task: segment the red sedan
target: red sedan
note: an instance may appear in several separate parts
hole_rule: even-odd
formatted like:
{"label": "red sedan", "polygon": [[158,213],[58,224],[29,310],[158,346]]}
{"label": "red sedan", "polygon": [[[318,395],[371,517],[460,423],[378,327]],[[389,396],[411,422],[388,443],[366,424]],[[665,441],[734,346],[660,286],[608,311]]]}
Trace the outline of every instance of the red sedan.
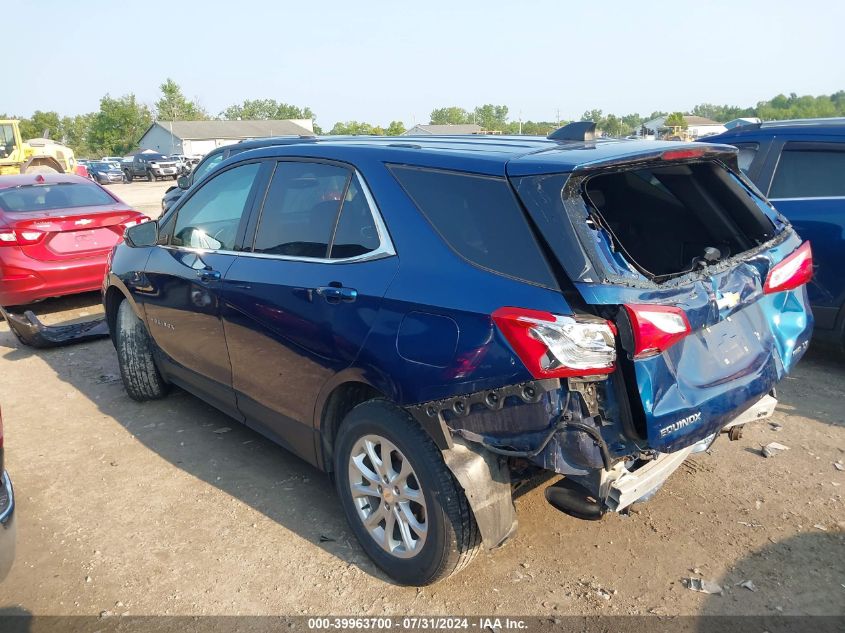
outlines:
{"label": "red sedan", "polygon": [[96,290],[100,288],[105,270],[107,257],[112,248],[122,237],[127,227],[149,220],[146,216],[132,209],[105,188],[83,177],[67,174],[28,174],[0,177],[0,305],[5,306],[26,304],[44,298]]}

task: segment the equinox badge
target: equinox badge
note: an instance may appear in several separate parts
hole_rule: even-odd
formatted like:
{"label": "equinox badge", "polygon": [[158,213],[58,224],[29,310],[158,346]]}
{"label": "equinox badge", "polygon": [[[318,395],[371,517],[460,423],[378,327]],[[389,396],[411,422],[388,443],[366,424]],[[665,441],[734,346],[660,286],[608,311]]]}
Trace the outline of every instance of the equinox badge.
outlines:
{"label": "equinox badge", "polygon": [[661,429],[660,430],[660,437],[662,438],[669,434],[686,427],[697,422],[701,419],[701,412],[699,411],[675,422]]}

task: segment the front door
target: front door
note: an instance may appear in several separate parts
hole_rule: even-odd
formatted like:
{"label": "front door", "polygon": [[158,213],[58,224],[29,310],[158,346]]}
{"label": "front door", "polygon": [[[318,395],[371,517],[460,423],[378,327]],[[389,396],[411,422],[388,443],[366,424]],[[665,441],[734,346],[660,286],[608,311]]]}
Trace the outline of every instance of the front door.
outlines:
{"label": "front door", "polygon": [[237,258],[236,245],[257,187],[260,163],[248,163],[223,171],[203,183],[175,212],[161,230],[163,244],[153,249],[146,268],[147,284],[141,291],[150,333],[166,357],[165,371],[176,381],[191,389],[200,391],[213,404],[229,412],[235,411],[230,365],[221,321],[220,292],[223,277]]}
{"label": "front door", "polygon": [[238,406],[248,422],[261,427],[297,454],[313,462],[315,458],[313,419],[315,403],[321,388],[331,376],[352,364],[375,320],[382,298],[399,265],[383,224],[362,180],[352,169],[335,164],[295,161],[277,163],[257,224],[252,252],[237,258],[224,277],[224,321]]}

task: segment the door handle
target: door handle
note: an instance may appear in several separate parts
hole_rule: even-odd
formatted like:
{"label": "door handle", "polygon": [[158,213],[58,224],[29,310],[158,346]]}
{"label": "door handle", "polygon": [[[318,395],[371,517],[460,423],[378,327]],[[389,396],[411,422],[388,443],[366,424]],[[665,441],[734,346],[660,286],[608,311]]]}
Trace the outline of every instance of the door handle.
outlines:
{"label": "door handle", "polygon": [[221,272],[216,270],[210,269],[197,270],[197,276],[200,281],[204,282],[217,281],[221,279]]}
{"label": "door handle", "polygon": [[330,285],[328,286],[321,286],[316,289],[317,294],[323,297],[328,303],[353,302],[357,299],[357,291],[356,289],[339,286]]}

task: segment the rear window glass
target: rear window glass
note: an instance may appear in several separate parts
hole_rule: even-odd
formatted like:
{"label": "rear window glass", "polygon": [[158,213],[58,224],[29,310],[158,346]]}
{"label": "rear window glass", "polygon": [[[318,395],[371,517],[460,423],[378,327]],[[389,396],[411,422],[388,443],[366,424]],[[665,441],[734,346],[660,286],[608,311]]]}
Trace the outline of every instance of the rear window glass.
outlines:
{"label": "rear window glass", "polygon": [[526,219],[507,182],[499,178],[403,166],[390,166],[391,171],[422,213],[452,249],[470,262],[497,273],[554,288],[556,284]]}
{"label": "rear window glass", "polygon": [[841,149],[796,150],[787,148],[781,154],[768,197],[775,199],[796,198],[833,197],[845,196],[845,143]]}
{"label": "rear window glass", "polygon": [[94,184],[78,183],[57,183],[46,185],[28,185],[6,189],[0,189],[0,208],[8,212],[34,212],[59,209],[67,209],[91,206],[114,205],[115,201],[107,192]]}

